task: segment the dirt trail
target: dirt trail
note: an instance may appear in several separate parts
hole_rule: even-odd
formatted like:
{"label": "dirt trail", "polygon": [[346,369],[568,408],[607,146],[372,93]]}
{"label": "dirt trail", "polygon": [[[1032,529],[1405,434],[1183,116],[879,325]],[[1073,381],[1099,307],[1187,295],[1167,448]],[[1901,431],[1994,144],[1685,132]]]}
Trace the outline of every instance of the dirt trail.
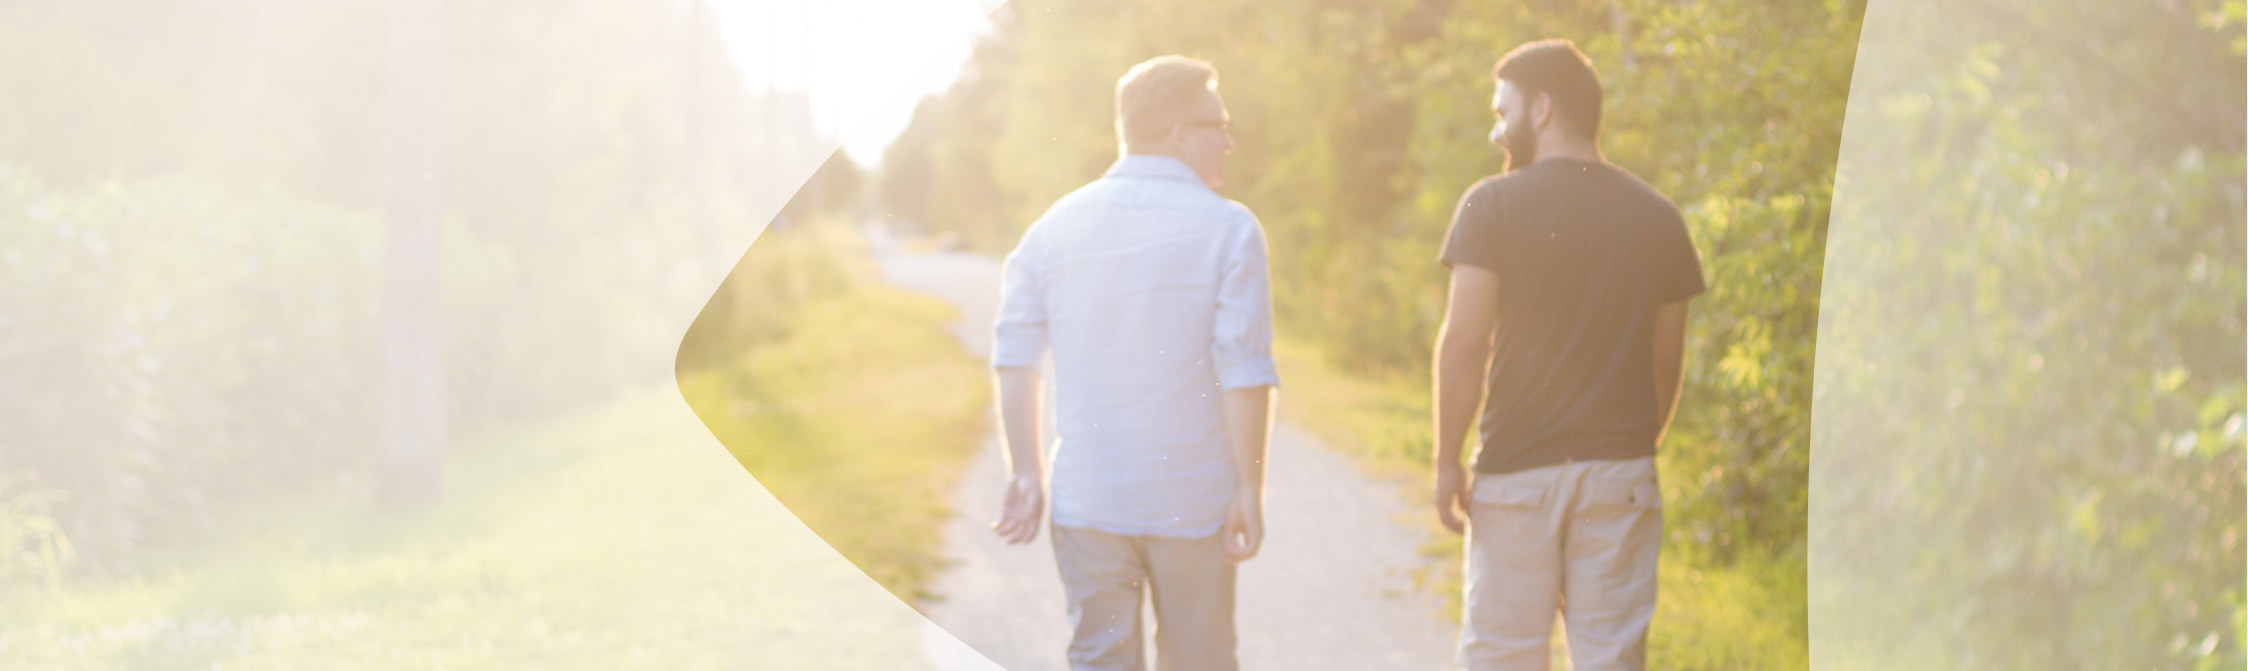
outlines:
{"label": "dirt trail", "polygon": [[[1270,451],[1266,542],[1258,557],[1240,566],[1237,620],[1242,666],[1246,671],[1445,669],[1456,632],[1441,616],[1441,599],[1412,586],[1411,572],[1424,561],[1417,554],[1427,535],[1399,521],[1422,511],[1403,502],[1393,486],[1373,481],[1307,433],[1285,422],[1276,427]],[[932,586],[944,598],[923,608],[942,631],[929,631],[931,663],[941,669],[992,669],[992,661],[1009,671],[1063,670],[1067,631],[1062,595],[1046,533],[1032,545],[1007,547],[986,526],[999,510],[1004,471],[996,437],[991,437],[970,464],[953,492],[955,516],[946,526],[944,554],[953,563]],[[1001,271],[994,260],[965,253],[908,253],[875,235],[874,244],[885,277],[894,284],[951,301],[962,315],[954,330],[972,354],[987,357]],[[963,653],[954,637],[989,658],[990,662]]]}

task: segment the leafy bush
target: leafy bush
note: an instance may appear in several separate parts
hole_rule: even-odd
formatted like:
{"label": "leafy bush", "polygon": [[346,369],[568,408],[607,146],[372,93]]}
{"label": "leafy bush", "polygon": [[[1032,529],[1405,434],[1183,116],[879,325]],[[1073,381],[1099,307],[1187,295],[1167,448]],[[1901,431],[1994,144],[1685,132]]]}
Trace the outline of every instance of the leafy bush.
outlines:
{"label": "leafy bush", "polygon": [[687,332],[679,348],[677,366],[681,373],[735,363],[747,348],[787,338],[802,311],[812,305],[850,294],[872,280],[873,271],[859,258],[866,250],[831,221],[816,220],[767,230],[751,245]]}
{"label": "leafy bush", "polygon": [[[147,538],[204,527],[209,503],[226,490],[284,479],[320,478],[360,462],[373,428],[368,390],[375,388],[375,229],[367,219],[275,195],[236,196],[190,180],[163,180],[71,190],[50,190],[19,168],[0,168],[0,247],[7,250],[0,272],[0,324],[10,325],[0,343],[0,378],[37,383],[0,385],[0,424],[11,427],[0,457],[0,472],[36,471],[47,486],[69,493],[52,511],[86,557],[98,564]],[[212,257],[240,260],[220,274],[210,274]]]}
{"label": "leafy bush", "polygon": [[52,506],[59,494],[56,490],[42,488],[34,472],[0,473],[0,588],[17,582],[36,580],[53,587],[59,583],[64,572],[76,559],[75,550],[52,515]]}
{"label": "leafy bush", "polygon": [[[58,496],[50,510],[90,569],[119,569],[128,549],[210,527],[212,507],[271,484],[363,491],[376,446],[381,365],[379,293],[384,197],[384,9],[380,3],[242,4],[221,0],[121,0],[109,3],[16,3],[0,10],[0,155],[0,407],[0,474],[33,469]],[[708,295],[724,254],[681,254],[746,241],[755,214],[788,200],[778,172],[816,163],[816,144],[777,122],[786,109],[747,96],[701,3],[473,1],[445,2],[443,154],[444,418],[456,435],[498,419],[518,419],[601,401],[622,388],[663,384],[659,362],[677,346],[677,316]]]}

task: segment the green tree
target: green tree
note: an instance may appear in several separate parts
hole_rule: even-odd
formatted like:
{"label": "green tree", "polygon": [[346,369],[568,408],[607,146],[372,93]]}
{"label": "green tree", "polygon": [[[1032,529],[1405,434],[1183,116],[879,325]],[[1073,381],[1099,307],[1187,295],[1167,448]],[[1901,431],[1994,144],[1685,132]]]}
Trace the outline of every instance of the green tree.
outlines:
{"label": "green tree", "polygon": [[[49,512],[89,568],[111,568],[137,548],[206,530],[223,502],[242,493],[301,483],[361,482],[380,467],[382,229],[368,223],[386,209],[388,7],[382,2],[310,3],[124,1],[0,3],[0,246],[0,324],[38,326],[0,331],[0,481],[33,471]],[[681,287],[677,244],[617,244],[634,236],[687,235],[711,250],[747,241],[765,213],[787,201],[774,166],[813,164],[782,106],[749,95],[723,51],[693,2],[449,0],[430,4],[442,25],[439,70],[397,74],[442,89],[417,119],[442,128],[443,142],[420,147],[422,167],[434,165],[442,205],[432,211],[427,190],[411,194],[422,247],[441,246],[435,290],[410,301],[440,310],[447,338],[434,349],[446,424],[459,430],[584,404],[631,383],[662,384],[636,357],[671,351],[677,335],[652,328],[680,301],[707,298],[710,286]],[[215,257],[242,261],[224,272],[184,272]]]}
{"label": "green tree", "polygon": [[1980,0],[1880,4],[1867,22],[1866,52],[1841,156],[1817,373],[1812,561],[1819,650],[1838,668],[2238,668],[2243,662],[2243,486],[2244,264],[2242,127],[2244,88],[2242,2],[2186,2],[2151,5]]}
{"label": "green tree", "polygon": [[1422,380],[1444,289],[1442,267],[1434,261],[1456,199],[1474,180],[1500,169],[1501,153],[1487,145],[1492,62],[1515,44],[1546,37],[1571,37],[1595,60],[1607,88],[1605,147],[1611,159],[1654,183],[1684,207],[1711,276],[1712,292],[1695,305],[1687,398],[1669,466],[1683,490],[1680,541],[1714,554],[1799,552],[1803,537],[1811,365],[1829,193],[1862,4],[1730,0],[1593,3],[1384,1],[1380,2],[1017,2],[1008,6],[960,85],[926,102],[884,163],[883,204],[893,215],[959,233],[985,251],[1003,251],[1048,202],[1098,174],[1117,152],[1109,124],[1114,77],[1137,60],[1171,51],[1206,58],[1218,66],[1238,141],[1226,193],[1258,211],[1272,243],[1276,306],[1285,336],[1318,344],[1336,362],[1363,375]]}

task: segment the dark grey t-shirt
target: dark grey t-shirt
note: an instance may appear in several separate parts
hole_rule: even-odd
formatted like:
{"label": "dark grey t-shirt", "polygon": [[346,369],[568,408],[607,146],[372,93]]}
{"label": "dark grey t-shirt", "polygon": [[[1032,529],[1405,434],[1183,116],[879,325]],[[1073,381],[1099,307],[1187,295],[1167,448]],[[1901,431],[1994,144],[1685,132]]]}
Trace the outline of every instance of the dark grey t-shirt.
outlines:
{"label": "dark grey t-shirt", "polygon": [[1515,172],[1478,181],[1461,200],[1440,257],[1447,265],[1464,263],[1493,271],[1499,276],[1498,324],[1481,427],[1482,445],[1473,462],[1477,473],[1507,473],[1571,461],[1651,457],[1660,425],[1652,369],[1652,326],[1657,305],[1686,299],[1705,290],[1699,259],[1675,204],[1636,177],[1612,165],[1551,157]]}

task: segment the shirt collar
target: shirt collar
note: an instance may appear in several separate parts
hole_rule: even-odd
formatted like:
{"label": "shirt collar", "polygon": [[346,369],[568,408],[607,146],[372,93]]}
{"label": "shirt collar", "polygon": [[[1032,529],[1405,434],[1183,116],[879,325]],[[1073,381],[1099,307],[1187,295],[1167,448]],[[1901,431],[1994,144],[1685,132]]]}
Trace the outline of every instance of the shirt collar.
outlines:
{"label": "shirt collar", "polygon": [[1104,177],[1133,176],[1186,180],[1201,185],[1203,181],[1193,169],[1179,159],[1170,156],[1147,154],[1127,154],[1122,156],[1104,173]]}

